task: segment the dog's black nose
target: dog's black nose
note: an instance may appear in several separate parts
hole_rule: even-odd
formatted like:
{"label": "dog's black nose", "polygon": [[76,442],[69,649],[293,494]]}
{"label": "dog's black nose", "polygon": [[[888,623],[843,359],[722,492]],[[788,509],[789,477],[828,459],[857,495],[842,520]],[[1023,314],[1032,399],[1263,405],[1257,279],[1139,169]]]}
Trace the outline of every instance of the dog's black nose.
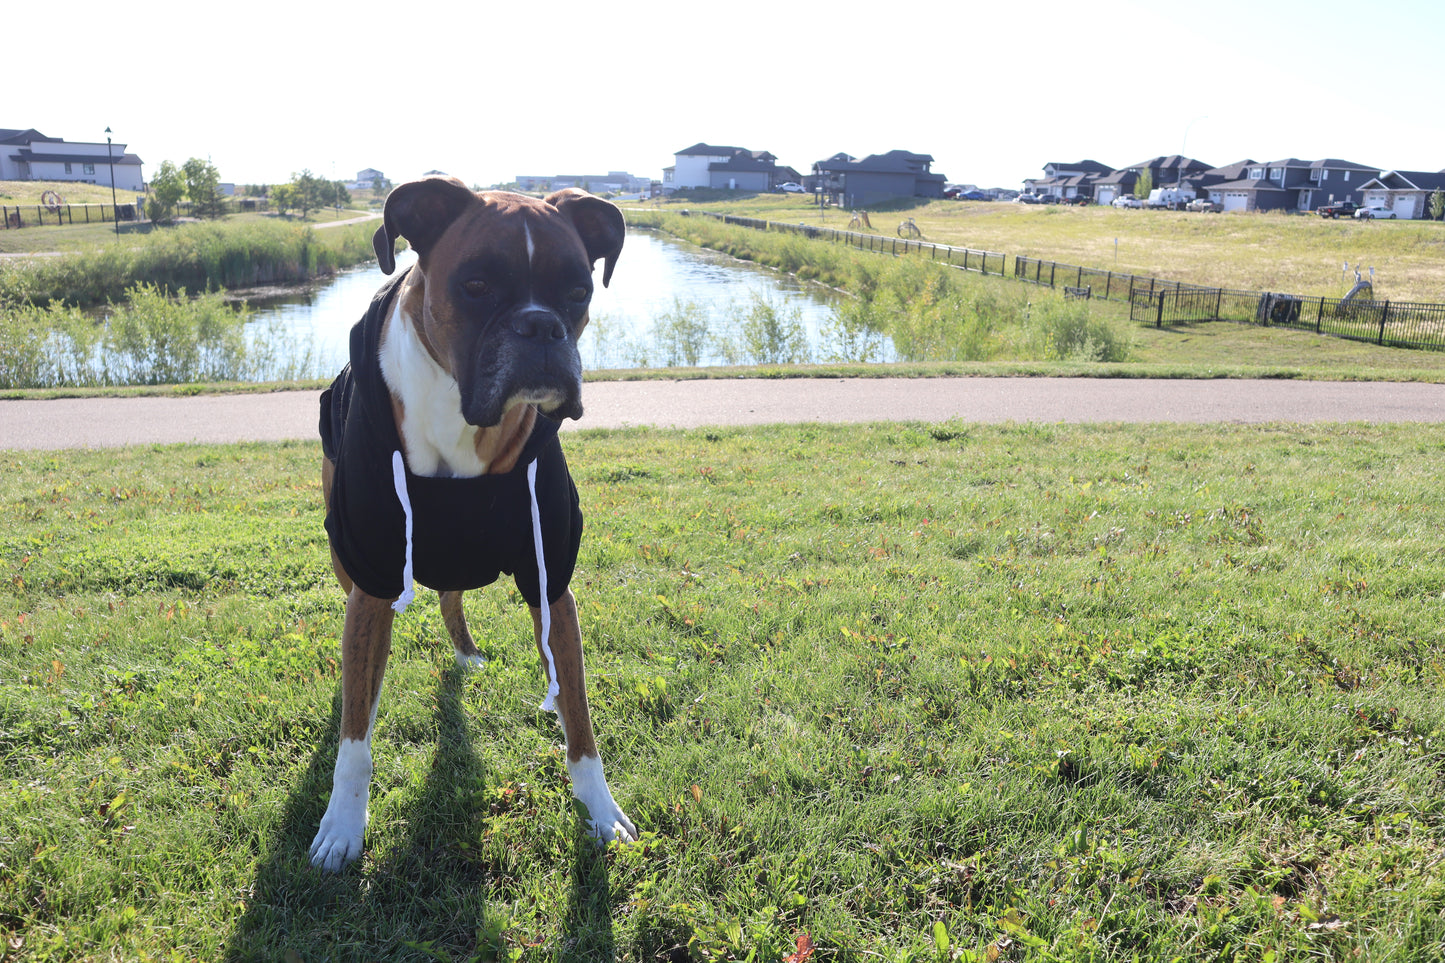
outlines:
{"label": "dog's black nose", "polygon": [[524,338],[533,339],[564,340],[567,335],[567,329],[560,317],[553,312],[541,309],[529,309],[514,315],[510,322],[510,327],[515,333]]}

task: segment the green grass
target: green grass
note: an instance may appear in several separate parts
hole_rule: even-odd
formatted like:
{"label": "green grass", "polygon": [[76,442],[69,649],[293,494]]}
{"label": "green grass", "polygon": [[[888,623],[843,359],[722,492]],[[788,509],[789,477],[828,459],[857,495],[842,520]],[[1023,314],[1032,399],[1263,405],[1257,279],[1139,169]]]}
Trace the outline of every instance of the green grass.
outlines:
{"label": "green grass", "polygon": [[[913,216],[928,241],[1225,288],[1341,297],[1354,281],[1341,270],[1343,263],[1374,269],[1377,298],[1439,303],[1445,290],[1445,225],[1440,222],[1327,220],[1311,215],[1233,213],[1225,215],[1087,207],[1035,206],[993,202],[915,201],[872,210],[873,232],[892,237],[901,218]],[[703,202],[693,197],[646,204],[647,209],[703,208],[778,221],[847,229],[851,212],[832,208],[822,211],[797,196],[755,195],[725,199],[713,191]]]}
{"label": "green grass", "polygon": [[578,836],[554,723],[534,709],[543,694],[526,611],[508,586],[471,594],[467,605],[489,665],[469,677],[455,672],[432,594],[400,618],[377,738],[377,775],[364,862],[339,878],[314,874],[305,853],[325,804],[336,740],[340,596],[329,575],[313,444],[0,455],[0,955],[28,960],[173,959],[783,959],[806,933],[818,960],[1430,960],[1445,952],[1445,650],[1440,629],[1445,582],[1438,479],[1445,429],[1437,426],[1087,426],[947,424],[576,433],[566,442],[589,522],[576,579],[600,739],[614,791],[645,833],[642,846],[598,851]]}

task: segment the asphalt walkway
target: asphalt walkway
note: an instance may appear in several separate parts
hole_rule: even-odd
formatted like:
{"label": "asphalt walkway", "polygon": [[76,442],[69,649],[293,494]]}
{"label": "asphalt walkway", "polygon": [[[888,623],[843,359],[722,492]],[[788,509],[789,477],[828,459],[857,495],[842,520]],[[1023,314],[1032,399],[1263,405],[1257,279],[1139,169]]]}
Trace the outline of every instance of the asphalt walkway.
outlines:
{"label": "asphalt walkway", "polygon": [[[589,383],[584,390],[585,418],[565,425],[568,429],[639,426],[682,427],[810,422],[857,423],[883,421],[1060,422],[1192,423],[1445,422],[1445,384],[1255,380],[1190,380],[1039,378],[856,379],[750,379]],[[317,438],[318,391],[293,391],[264,394],[0,401],[0,450],[50,450],[178,443],[223,443]]]}

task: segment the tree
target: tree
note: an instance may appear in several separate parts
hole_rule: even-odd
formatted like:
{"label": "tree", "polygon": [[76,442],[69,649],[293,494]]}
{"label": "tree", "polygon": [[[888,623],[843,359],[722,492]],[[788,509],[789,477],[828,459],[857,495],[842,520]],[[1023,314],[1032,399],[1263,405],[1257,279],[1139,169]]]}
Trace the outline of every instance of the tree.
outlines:
{"label": "tree", "polygon": [[1148,168],[1144,168],[1138,178],[1133,192],[1135,196],[1141,199],[1147,199],[1153,188],[1152,171]]}
{"label": "tree", "polygon": [[1429,200],[1429,212],[1432,219],[1438,220],[1445,219],[1445,190],[1437,189],[1431,193]]}
{"label": "tree", "polygon": [[274,185],[270,190],[269,197],[277,212],[283,214],[290,209],[299,207],[298,192],[294,183]]}
{"label": "tree", "polygon": [[182,167],[182,171],[186,186],[186,193],[193,205],[193,211],[197,217],[219,217],[223,212],[223,200],[219,186],[219,172],[212,162],[193,157],[187,160]]}
{"label": "tree", "polygon": [[172,161],[164,160],[150,179],[150,198],[147,203],[146,213],[151,221],[159,223],[168,223],[173,220],[177,205],[186,194],[186,183],[181,172]]}

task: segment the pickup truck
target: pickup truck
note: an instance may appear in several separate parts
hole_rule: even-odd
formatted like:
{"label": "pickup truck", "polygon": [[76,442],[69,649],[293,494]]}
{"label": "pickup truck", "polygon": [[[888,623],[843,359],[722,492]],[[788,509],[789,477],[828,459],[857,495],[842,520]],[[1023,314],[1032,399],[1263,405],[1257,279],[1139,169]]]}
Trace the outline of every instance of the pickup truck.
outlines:
{"label": "pickup truck", "polygon": [[1346,201],[1327,205],[1317,208],[1317,212],[1321,217],[1334,219],[1343,216],[1353,216],[1360,206],[1353,202]]}

